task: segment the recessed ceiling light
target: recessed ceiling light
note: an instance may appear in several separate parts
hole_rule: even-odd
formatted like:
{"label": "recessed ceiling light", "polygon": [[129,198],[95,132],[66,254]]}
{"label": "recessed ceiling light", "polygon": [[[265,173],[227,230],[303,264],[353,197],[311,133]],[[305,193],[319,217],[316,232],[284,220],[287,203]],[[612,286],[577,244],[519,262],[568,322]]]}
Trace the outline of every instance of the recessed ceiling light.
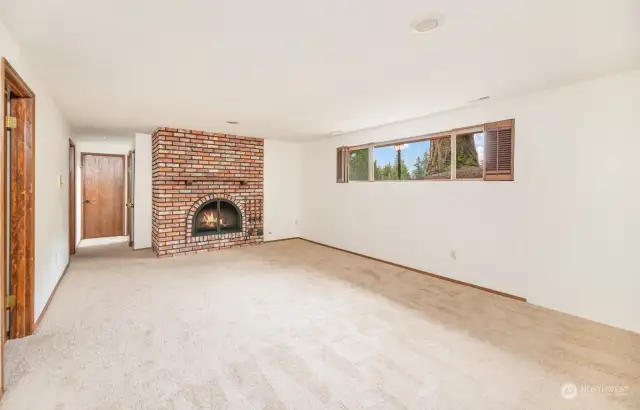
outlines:
{"label": "recessed ceiling light", "polygon": [[229,124],[232,125],[237,125],[240,123],[236,121],[225,121]]}
{"label": "recessed ceiling light", "polygon": [[428,18],[422,20],[418,22],[414,25],[413,30],[416,33],[426,33],[431,31],[435,29],[439,26],[439,20],[435,18]]}

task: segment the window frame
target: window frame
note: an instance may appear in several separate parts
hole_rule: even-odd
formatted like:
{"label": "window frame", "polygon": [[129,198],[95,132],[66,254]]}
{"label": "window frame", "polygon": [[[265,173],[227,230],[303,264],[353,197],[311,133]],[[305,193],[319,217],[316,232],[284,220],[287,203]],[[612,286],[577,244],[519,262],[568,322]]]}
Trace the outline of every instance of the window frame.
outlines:
{"label": "window frame", "polygon": [[[457,168],[456,163],[457,154],[456,150],[457,142],[457,136],[461,135],[481,133],[485,133],[485,126],[482,124],[473,126],[454,129],[447,131],[428,134],[391,140],[375,143],[370,143],[353,146],[348,147],[349,152],[357,150],[367,149],[369,161],[369,178],[365,180],[348,180],[349,183],[354,182],[358,183],[363,182],[404,182],[427,181],[485,181],[486,171],[483,160],[483,174],[482,178],[457,178],[456,175]],[[450,137],[452,165],[451,168],[451,177],[448,179],[434,179],[426,178],[414,179],[382,180],[375,180],[374,157],[374,152],[375,148],[381,148],[408,143],[435,140]]]}

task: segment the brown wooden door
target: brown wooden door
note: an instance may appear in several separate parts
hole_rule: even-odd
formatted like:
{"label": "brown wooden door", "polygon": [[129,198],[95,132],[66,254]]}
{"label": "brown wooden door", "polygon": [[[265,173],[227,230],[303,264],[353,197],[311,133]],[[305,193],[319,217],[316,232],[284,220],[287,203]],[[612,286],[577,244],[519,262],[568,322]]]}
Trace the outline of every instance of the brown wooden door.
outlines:
{"label": "brown wooden door", "polygon": [[124,155],[92,154],[82,153],[83,200],[83,238],[88,239],[124,235],[124,210],[125,206],[124,195],[125,180]]}
{"label": "brown wooden door", "polygon": [[69,144],[69,190],[68,194],[69,198],[69,251],[71,255],[76,254],[76,186],[76,158],[75,145],[70,139]]}
{"label": "brown wooden door", "polygon": [[10,102],[11,115],[17,119],[17,127],[10,131],[10,207],[9,294],[14,295],[16,302],[15,308],[10,309],[9,328],[10,338],[19,338],[31,334],[33,330],[33,305],[34,233],[34,136],[34,101],[30,98],[12,98]]}
{"label": "brown wooden door", "polygon": [[132,247],[133,245],[134,211],[134,187],[135,179],[134,174],[135,152],[131,150],[128,155],[127,164],[128,187],[127,192],[127,230],[129,237],[129,246]]}

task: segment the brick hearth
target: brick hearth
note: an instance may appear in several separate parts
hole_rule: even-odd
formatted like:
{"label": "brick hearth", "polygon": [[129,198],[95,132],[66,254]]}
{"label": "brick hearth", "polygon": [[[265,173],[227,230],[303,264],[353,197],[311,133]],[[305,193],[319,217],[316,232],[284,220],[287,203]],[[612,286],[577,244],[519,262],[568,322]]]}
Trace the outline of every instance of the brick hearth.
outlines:
{"label": "brick hearth", "polygon": [[[263,175],[264,155],[262,139],[171,128],[159,128],[152,136],[152,246],[158,256],[169,256],[206,250],[219,249],[263,242]],[[191,230],[193,215],[198,206],[211,199],[222,199],[234,202],[242,212],[242,232],[228,233],[193,237]]]}

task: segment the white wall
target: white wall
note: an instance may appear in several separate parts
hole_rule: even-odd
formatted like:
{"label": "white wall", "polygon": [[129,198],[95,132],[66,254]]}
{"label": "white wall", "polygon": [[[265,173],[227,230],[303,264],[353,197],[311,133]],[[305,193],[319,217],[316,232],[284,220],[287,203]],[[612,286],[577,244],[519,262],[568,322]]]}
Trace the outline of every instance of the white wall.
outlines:
{"label": "white wall", "polygon": [[[640,97],[640,70],[546,91],[519,98],[484,103],[469,108],[362,131],[305,145],[303,149],[302,186],[302,237],[464,281],[525,297],[532,303],[620,327],[640,332],[640,268],[637,261],[640,226],[640,191],[638,161],[640,146],[637,121]],[[335,153],[337,147],[418,135],[515,117],[515,182],[392,182],[335,184]]]}
{"label": "white wall", "polygon": [[[78,243],[81,238],[83,226],[82,225],[82,203],[83,199],[82,190],[82,165],[81,154],[84,153],[125,155],[125,169],[127,169],[127,155],[134,147],[134,139],[133,135],[129,137],[116,136],[88,135],[79,135],[73,138],[76,144],[76,155],[77,179],[76,184],[77,188],[76,201],[76,235]],[[125,205],[128,182],[128,177],[125,171],[125,200],[123,203],[125,227],[127,222],[127,210]]]}
{"label": "white wall", "polygon": [[[69,260],[68,236],[68,140],[70,133],[67,122],[46,89],[32,70],[4,25],[0,21],[0,55],[6,57],[36,95],[35,146],[35,276],[35,320],[39,317],[47,301],[65,268]],[[61,173],[63,183],[60,187],[57,181]],[[2,118],[4,118],[4,107],[2,107]]]}
{"label": "white wall", "polygon": [[150,248],[152,245],[152,149],[151,134],[135,133],[135,153],[134,166],[135,170],[134,191],[134,249],[139,249]]}
{"label": "white wall", "polygon": [[301,182],[300,176],[301,144],[271,140],[264,140],[264,237],[266,241],[301,236],[299,231]]}

